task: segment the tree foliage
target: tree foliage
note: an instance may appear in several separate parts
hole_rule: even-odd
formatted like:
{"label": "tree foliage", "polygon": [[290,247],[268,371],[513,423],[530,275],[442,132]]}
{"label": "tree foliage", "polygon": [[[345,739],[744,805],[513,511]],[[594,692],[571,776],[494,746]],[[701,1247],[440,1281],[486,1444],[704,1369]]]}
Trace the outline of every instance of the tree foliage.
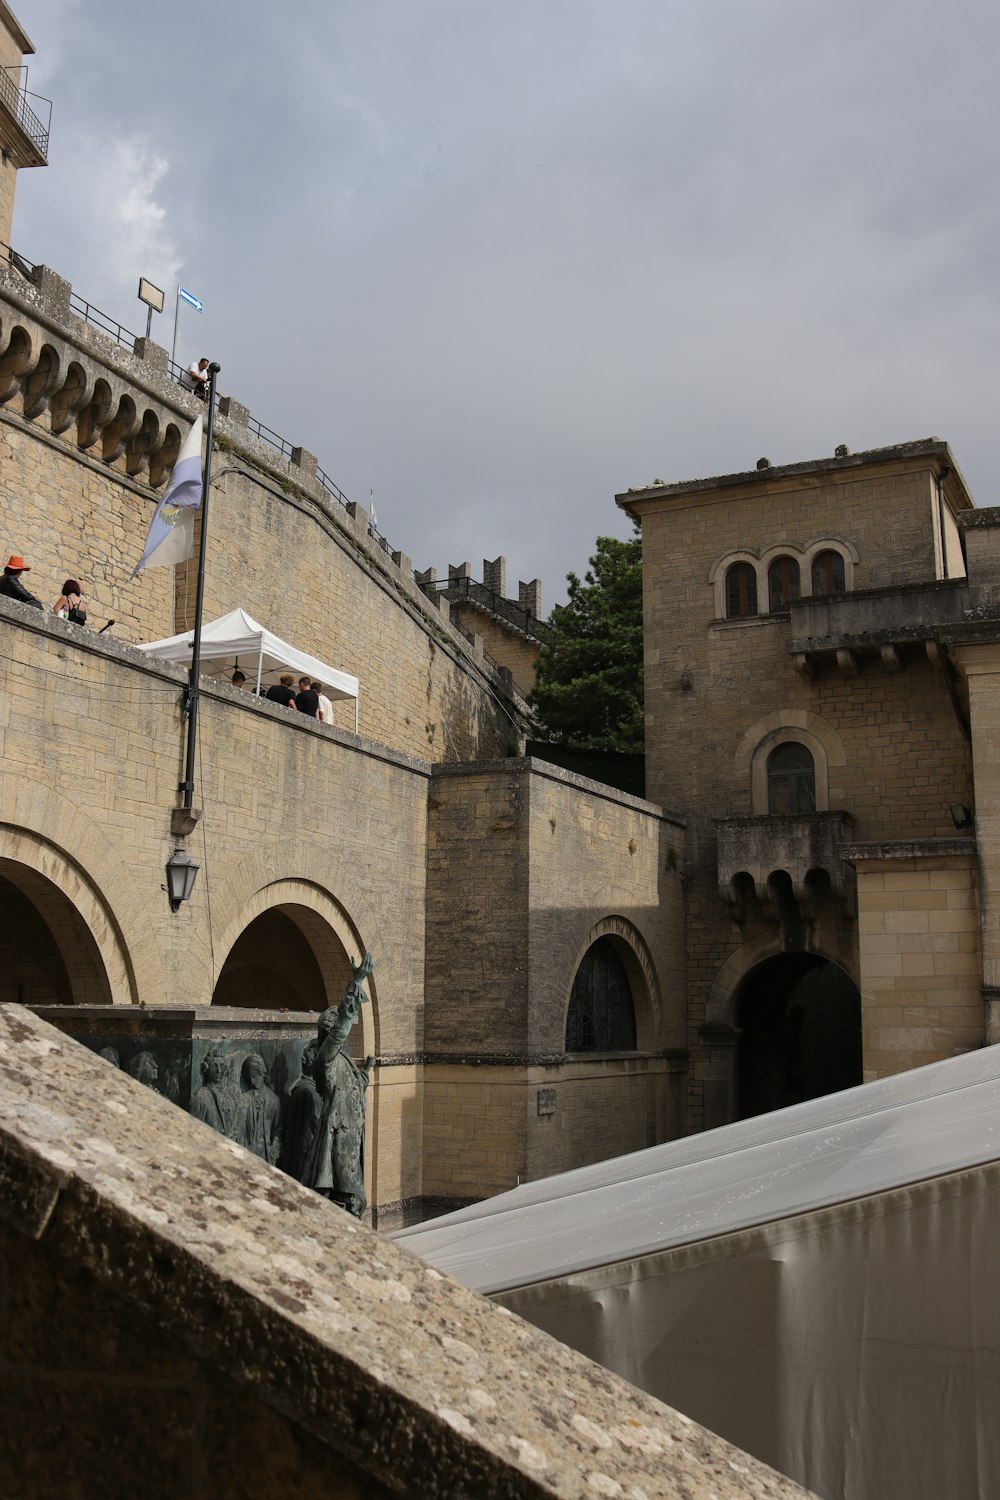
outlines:
{"label": "tree foliage", "polygon": [[583,582],[573,573],[568,574],[568,603],[554,607],[549,621],[550,635],[540,651],[531,702],[550,737],[573,748],[641,752],[643,748],[643,659],[641,538],[637,535],[626,542],[612,537],[599,537]]}

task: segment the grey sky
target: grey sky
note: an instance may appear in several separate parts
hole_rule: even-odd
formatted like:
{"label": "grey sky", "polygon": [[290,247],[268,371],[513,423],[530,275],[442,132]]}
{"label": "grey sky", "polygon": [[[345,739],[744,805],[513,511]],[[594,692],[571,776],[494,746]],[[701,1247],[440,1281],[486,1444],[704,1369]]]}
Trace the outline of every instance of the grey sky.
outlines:
{"label": "grey sky", "polygon": [[[210,354],[224,366],[220,384],[291,441],[304,444],[349,495],[366,503],[372,487],[382,529],[421,567],[506,554],[509,582],[541,576],[546,607],[562,595],[566,569],[582,570],[598,532],[628,533],[611,497],[626,486],[751,468],[762,453],[779,463],[937,434],[951,442],[978,504],[993,504],[999,320],[997,303],[1000,9],[985,0],[607,0],[256,0],[147,9],[125,0],[14,0],[17,14],[37,47],[29,85],[55,101],[49,169],[20,173],[13,245],[66,275],[78,291],[132,328],[143,326],[134,288],[142,272],[172,292],[178,278],[206,302],[205,314],[182,313],[178,355]],[[169,348],[173,300],[153,332]]]}

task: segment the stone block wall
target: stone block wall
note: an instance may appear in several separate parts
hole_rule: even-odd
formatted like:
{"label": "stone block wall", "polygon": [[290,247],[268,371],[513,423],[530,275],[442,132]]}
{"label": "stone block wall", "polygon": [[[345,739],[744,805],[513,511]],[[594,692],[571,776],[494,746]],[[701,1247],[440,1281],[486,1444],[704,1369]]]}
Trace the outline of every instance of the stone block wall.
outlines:
{"label": "stone block wall", "polygon": [[[484,1180],[492,1193],[566,1167],[583,1151],[587,1161],[646,1146],[677,1132],[684,1068],[683,826],[652,805],[540,761],[519,761],[444,770],[435,777],[429,814],[426,1039],[428,1060],[424,1091],[425,1190],[431,1199],[444,1194],[446,1182],[467,1186],[469,1197]],[[608,937],[621,952],[636,1006],[638,1054],[623,1058],[566,1057],[566,1019],[573,979],[592,941]]]}
{"label": "stone block wall", "polygon": [[975,850],[971,840],[940,840],[940,851],[934,852],[931,844],[880,849],[876,846],[857,846],[851,851],[857,871],[858,911],[865,1081],[968,1051],[982,1044],[984,1023],[981,984],[978,885]]}

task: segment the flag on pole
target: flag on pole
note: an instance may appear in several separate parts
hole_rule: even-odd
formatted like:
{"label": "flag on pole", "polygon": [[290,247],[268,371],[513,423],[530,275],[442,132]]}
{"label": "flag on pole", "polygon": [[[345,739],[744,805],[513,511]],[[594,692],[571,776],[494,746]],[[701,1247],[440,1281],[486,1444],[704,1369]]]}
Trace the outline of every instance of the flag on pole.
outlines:
{"label": "flag on pole", "polygon": [[202,459],[203,419],[200,415],[192,425],[178,455],[167,489],[159,501],[151,521],[143,553],[133,572],[132,577],[145,567],[173,564],[188,559],[194,551],[194,516],[202,501]]}
{"label": "flag on pole", "polygon": [[183,300],[200,312],[204,310],[204,305],[202,301],[182,287],[178,286],[178,297]]}
{"label": "flag on pole", "polygon": [[374,499],[374,494],[373,489],[370,492],[370,515],[372,528],[377,531],[377,517]]}

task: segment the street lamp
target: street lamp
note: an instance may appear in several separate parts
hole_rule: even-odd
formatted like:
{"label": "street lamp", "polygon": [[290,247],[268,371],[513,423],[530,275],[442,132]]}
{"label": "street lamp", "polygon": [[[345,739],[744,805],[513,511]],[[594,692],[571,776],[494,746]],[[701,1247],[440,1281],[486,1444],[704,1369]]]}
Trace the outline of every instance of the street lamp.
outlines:
{"label": "street lamp", "polygon": [[174,850],[166,864],[167,890],[171,911],[176,912],[184,901],[190,899],[200,865],[178,845]]}

